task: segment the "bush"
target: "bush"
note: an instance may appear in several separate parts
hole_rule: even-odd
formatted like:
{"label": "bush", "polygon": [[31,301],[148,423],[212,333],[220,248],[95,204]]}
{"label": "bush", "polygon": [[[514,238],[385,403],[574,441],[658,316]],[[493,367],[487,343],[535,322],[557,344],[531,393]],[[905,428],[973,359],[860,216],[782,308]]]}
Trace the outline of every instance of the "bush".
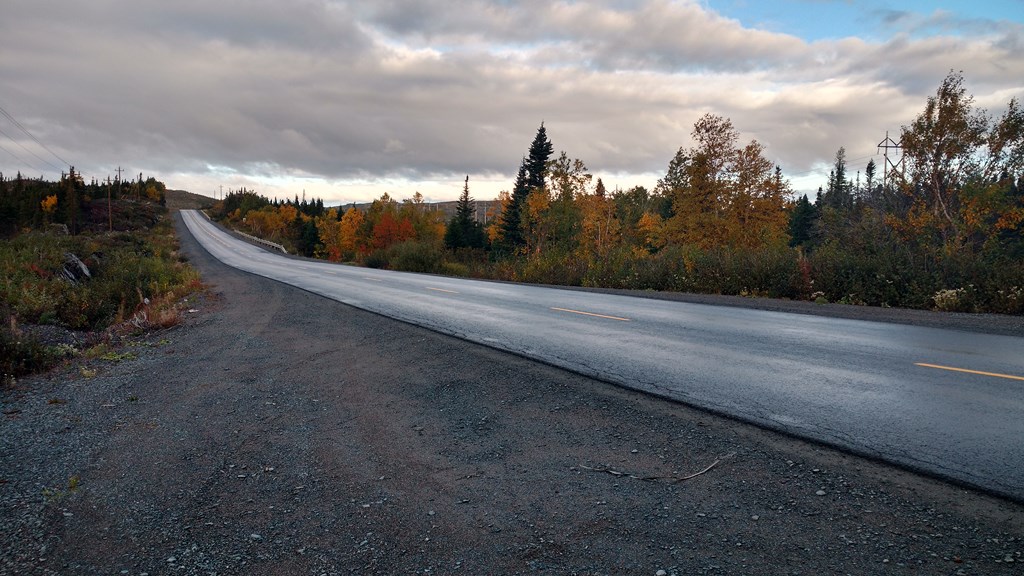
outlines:
{"label": "bush", "polygon": [[441,268],[443,254],[439,247],[426,242],[412,241],[406,241],[391,246],[387,251],[387,264],[391,269],[422,273],[437,273]]}
{"label": "bush", "polygon": [[997,289],[993,295],[990,303],[988,309],[993,312],[1007,314],[1024,314],[1024,288],[1016,286],[1006,289]]}
{"label": "bush", "polygon": [[370,252],[363,260],[363,264],[367,267],[377,269],[387,269],[389,261],[387,253],[381,249]]}
{"label": "bush", "polygon": [[56,363],[58,355],[55,351],[44,345],[34,338],[28,337],[18,330],[16,322],[12,316],[5,315],[5,321],[0,322],[0,386],[5,386],[13,383],[16,377],[48,369]]}
{"label": "bush", "polygon": [[587,263],[573,255],[554,250],[550,250],[544,253],[529,255],[518,271],[520,281],[535,283],[574,286],[580,286],[586,274]]}
{"label": "bush", "polygon": [[440,273],[447,276],[464,277],[469,276],[469,267],[464,264],[458,262],[444,261],[441,265]]}
{"label": "bush", "polygon": [[940,290],[933,295],[933,299],[936,309],[940,311],[951,312],[971,312],[975,310],[974,298],[971,290],[963,288]]}

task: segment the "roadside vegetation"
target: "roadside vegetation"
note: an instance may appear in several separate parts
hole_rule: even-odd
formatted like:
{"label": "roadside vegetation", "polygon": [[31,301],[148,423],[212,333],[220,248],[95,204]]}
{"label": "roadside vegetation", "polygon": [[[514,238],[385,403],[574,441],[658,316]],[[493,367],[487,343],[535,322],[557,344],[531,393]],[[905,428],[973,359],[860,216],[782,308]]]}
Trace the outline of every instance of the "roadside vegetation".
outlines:
{"label": "roadside vegetation", "polygon": [[199,274],[179,257],[177,241],[164,204],[165,186],[152,178],[135,182],[84,183],[73,168],[57,183],[19,176],[0,179],[0,283],[0,384],[8,384],[21,375],[44,370],[67,358],[88,353],[90,348],[107,346],[111,338],[177,325],[183,298],[201,288]]}
{"label": "roadside vegetation", "polygon": [[916,118],[902,128],[898,148],[890,148],[882,166],[870,160],[861,170],[849,165],[844,148],[837,150],[831,173],[814,198],[793,195],[788,181],[757,141],[744,142],[729,119],[708,113],[692,130],[693,147],[678,149],[655,189],[607,190],[599,178],[595,181],[583,161],[555,152],[542,124],[523,160],[511,192],[503,192],[491,209],[480,213],[471,197],[468,176],[454,214],[448,218],[418,195],[399,203],[387,194],[365,207],[325,208],[321,200],[272,201],[245,189],[232,192],[212,209],[212,216],[303,255],[382,268],[539,283],[772,297],[850,304],[963,312],[1024,313],[1024,113],[1015,99],[998,119],[975,107],[960,74],[950,72]]}

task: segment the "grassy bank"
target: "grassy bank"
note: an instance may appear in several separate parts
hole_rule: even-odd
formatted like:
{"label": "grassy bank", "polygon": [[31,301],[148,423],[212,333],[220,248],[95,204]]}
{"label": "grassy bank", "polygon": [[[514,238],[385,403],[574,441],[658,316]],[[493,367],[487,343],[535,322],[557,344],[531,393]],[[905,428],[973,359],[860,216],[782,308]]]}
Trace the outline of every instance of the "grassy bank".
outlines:
{"label": "grassy bank", "polygon": [[[200,275],[178,254],[178,244],[170,218],[162,207],[150,204],[144,207],[157,213],[151,224],[137,229],[108,232],[91,232],[75,235],[35,230],[23,232],[0,243],[0,354],[0,381],[6,385],[23,375],[48,369],[64,359],[86,352],[68,344],[68,339],[104,345],[114,334],[128,334],[169,327],[178,324],[184,297],[201,289]],[[74,255],[88,270],[87,276],[69,255]],[[74,271],[77,277],[69,280],[68,270]]]}

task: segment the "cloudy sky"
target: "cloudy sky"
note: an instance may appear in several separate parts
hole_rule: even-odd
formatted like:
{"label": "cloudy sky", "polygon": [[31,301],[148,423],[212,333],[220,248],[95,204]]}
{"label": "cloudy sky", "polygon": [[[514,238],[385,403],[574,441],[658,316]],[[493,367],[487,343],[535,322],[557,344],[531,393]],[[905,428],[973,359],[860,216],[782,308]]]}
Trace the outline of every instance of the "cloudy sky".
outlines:
{"label": "cloudy sky", "polygon": [[244,186],[273,197],[316,196],[330,204],[369,200],[387,191],[400,200],[420,191],[430,200],[455,199],[467,174],[474,197],[485,200],[506,189],[542,120],[556,149],[581,160],[612,189],[654,184],[679,146],[689,147],[692,124],[707,111],[730,118],[745,140],[758,139],[800,192],[818,188],[838,147],[845,146],[852,170],[862,169],[888,131],[894,135],[911,121],[950,70],[961,70],[978,104],[997,115],[1012,97],[1024,98],[1024,0],[917,1],[855,0],[522,0],[89,0],[5,0],[0,26],[0,171],[56,179],[69,162],[89,179],[113,176],[120,165],[128,175],[153,175],[171,186],[209,195]]}

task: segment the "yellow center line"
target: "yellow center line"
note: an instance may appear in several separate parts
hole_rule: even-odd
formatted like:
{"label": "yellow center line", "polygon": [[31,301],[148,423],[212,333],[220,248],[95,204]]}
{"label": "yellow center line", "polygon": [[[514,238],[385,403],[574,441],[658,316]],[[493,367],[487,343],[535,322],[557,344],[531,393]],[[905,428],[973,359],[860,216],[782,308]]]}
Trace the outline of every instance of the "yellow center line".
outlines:
{"label": "yellow center line", "polygon": [[915,363],[916,366],[938,369],[957,372],[986,376],[1022,381],[1024,381],[1024,377],[1019,376],[988,372],[938,365],[923,363]]}
{"label": "yellow center line", "polygon": [[630,319],[612,316],[593,313],[569,309],[553,307],[550,309],[552,310],[571,313],[614,320],[627,322],[631,321]]}
{"label": "yellow center line", "polygon": [[361,277],[364,279],[377,282],[380,282],[381,280],[376,278],[368,277]]}
{"label": "yellow center line", "polygon": [[458,294],[458,292],[450,290],[443,289],[430,287],[424,287],[428,290],[447,293],[456,294]]}

